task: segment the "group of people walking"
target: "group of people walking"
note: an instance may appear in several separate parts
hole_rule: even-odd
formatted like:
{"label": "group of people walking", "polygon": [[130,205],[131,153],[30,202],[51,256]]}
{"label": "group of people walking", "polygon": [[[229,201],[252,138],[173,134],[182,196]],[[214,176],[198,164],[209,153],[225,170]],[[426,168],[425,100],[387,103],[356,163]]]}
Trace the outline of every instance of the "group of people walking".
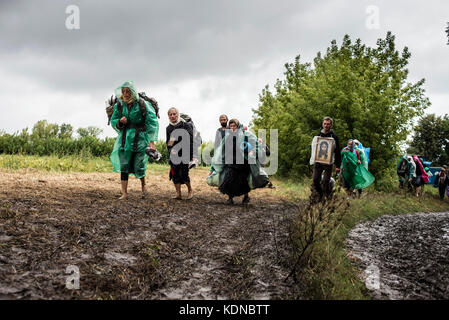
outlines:
{"label": "group of people walking", "polygon": [[[121,195],[119,199],[127,199],[129,173],[134,175],[141,180],[142,199],[147,195],[145,178],[148,159],[158,153],[155,144],[158,139],[159,124],[157,103],[138,93],[133,81],[127,81],[115,90],[116,100],[112,103],[108,112],[111,125],[118,133],[110,158],[115,172],[120,173],[121,187]],[[217,130],[214,145],[214,153],[207,180],[208,185],[219,187],[220,192],[228,196],[228,203],[233,204],[235,197],[243,196],[242,203],[247,204],[250,200],[249,194],[252,189],[272,186],[264,170],[260,160],[270,154],[268,147],[236,119],[228,119],[227,115],[223,114],[219,116],[220,126]],[[332,177],[333,166],[335,165],[336,177],[341,177],[349,198],[362,195],[362,190],[374,182],[374,178],[368,170],[368,155],[361,142],[355,139],[349,139],[345,147],[341,148],[339,138],[333,130],[333,120],[329,117],[324,117],[321,130],[312,142],[312,156],[309,164],[314,164],[312,188],[319,201],[332,195],[335,183]],[[182,200],[181,187],[184,183],[189,191],[186,199],[193,199],[193,190],[188,171],[198,163],[198,149],[201,142],[196,142],[196,129],[191,121],[186,121],[175,107],[167,110],[169,124],[166,129],[166,146],[168,151],[170,168],[169,178],[174,184],[176,194],[173,198]],[[397,167],[400,187],[414,189],[416,196],[429,181],[430,171],[417,156],[403,156]],[[448,168],[444,166],[435,178],[435,184],[439,189],[440,196],[442,199],[449,184]]]}
{"label": "group of people walking", "polygon": [[[423,194],[425,185],[428,184],[432,174],[429,167],[425,166],[424,160],[416,155],[404,155],[397,165],[397,173],[399,181],[399,188],[412,191],[417,197]],[[434,184],[439,190],[439,195],[442,200],[446,192],[449,195],[448,185],[449,187],[449,179],[447,173],[447,166],[444,164],[439,172],[435,173]]]}
{"label": "group of people walking", "polygon": [[417,197],[424,191],[424,187],[429,181],[430,173],[429,168],[424,168],[423,160],[418,158],[416,155],[412,156],[408,155],[404,155],[399,162],[397,166],[397,173],[399,180],[399,187],[402,189],[406,189],[413,190]]}
{"label": "group of people walking", "polygon": [[[142,198],[146,196],[146,184],[145,179],[147,164],[149,157],[157,153],[155,143],[158,139],[159,124],[156,110],[151,102],[142,98],[132,81],[127,81],[115,90],[116,100],[107,108],[111,125],[118,134],[110,159],[113,165],[113,171],[121,174],[121,200],[126,199],[129,174],[133,174],[141,180]],[[243,195],[242,203],[247,204],[250,200],[249,195],[250,189],[265,187],[269,182],[268,178],[261,168],[259,158],[264,145],[236,119],[228,120],[227,115],[221,115],[219,119],[221,127],[217,131],[214,153],[209,173],[208,183],[217,187],[224,194],[229,195],[228,203],[233,203],[234,197]],[[170,168],[169,178],[174,184],[176,193],[173,199],[182,199],[181,187],[184,183],[189,191],[186,199],[193,199],[193,190],[189,175],[189,170],[198,163],[198,143],[195,138],[195,129],[192,122],[186,121],[182,118],[177,108],[171,107],[168,111],[169,124],[166,129],[166,146],[168,151]],[[190,150],[188,154],[183,154],[186,150]]]}

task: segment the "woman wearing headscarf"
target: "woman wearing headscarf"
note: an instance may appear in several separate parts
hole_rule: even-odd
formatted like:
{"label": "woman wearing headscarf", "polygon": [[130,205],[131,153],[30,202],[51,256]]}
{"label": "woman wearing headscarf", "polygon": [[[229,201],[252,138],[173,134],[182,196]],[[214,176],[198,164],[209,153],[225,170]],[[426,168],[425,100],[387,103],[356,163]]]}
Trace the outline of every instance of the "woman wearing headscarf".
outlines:
{"label": "woman wearing headscarf", "polygon": [[159,126],[155,110],[151,104],[143,99],[139,98],[135,85],[133,81],[126,81],[115,90],[115,94],[118,98],[114,106],[111,122],[112,127],[119,133],[110,157],[113,167],[114,172],[121,172],[121,200],[127,198],[127,191],[129,174],[134,175],[141,180],[142,194],[143,199],[146,194],[146,187],[145,180],[148,157],[144,150],[148,147],[152,150],[156,150],[155,142],[158,138],[158,132]]}
{"label": "woman wearing headscarf", "polygon": [[262,147],[257,138],[253,133],[244,129],[237,119],[231,119],[229,122],[229,128],[219,146],[214,153],[207,182],[211,186],[216,186],[224,194],[229,195],[228,204],[234,204],[233,197],[244,195],[242,203],[247,204],[250,200],[249,195],[250,189],[263,188],[269,184],[269,179],[267,174],[262,168],[258,158],[262,152]]}
{"label": "woman wearing headscarf", "polygon": [[[193,161],[193,146],[194,148],[193,139],[193,127],[191,123],[185,121],[180,117],[177,109],[172,107],[168,111],[168,115],[170,123],[166,129],[166,143],[169,155],[169,162],[170,166],[169,179],[172,180],[175,186],[176,194],[173,199],[182,199],[181,192],[181,185],[186,184],[188,191],[187,199],[192,199],[193,195],[193,190],[191,186],[189,174],[189,163]],[[187,155],[185,151],[187,147],[189,151]]]}
{"label": "woman wearing headscarf", "polygon": [[[249,203],[250,199],[249,194],[250,190],[250,186],[248,182],[248,178],[251,172],[250,166],[248,160],[248,155],[254,155],[254,151],[249,151],[251,143],[245,136],[246,136],[242,127],[237,119],[231,119],[228,124],[230,130],[226,134],[221,145],[221,149],[214,158],[214,159],[221,155],[222,171],[222,180],[219,186],[219,190],[224,194],[228,195],[228,204],[234,204],[233,197],[244,195],[242,203],[245,204]],[[216,168],[220,166],[212,164]],[[252,145],[255,145],[254,141]]]}

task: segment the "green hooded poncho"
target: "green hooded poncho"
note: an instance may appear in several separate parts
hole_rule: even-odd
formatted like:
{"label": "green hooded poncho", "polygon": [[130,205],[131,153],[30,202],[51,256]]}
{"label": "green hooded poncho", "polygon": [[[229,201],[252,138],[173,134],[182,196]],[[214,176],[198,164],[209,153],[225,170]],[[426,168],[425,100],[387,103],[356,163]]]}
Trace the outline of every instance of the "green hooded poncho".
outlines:
{"label": "green hooded poncho", "polygon": [[[146,155],[145,150],[150,141],[157,141],[159,126],[156,114],[154,109],[149,102],[144,101],[146,107],[145,126],[145,130],[139,132],[137,146],[134,150],[134,142],[136,130],[133,126],[143,124],[143,116],[138,102],[139,98],[136,88],[133,81],[127,81],[114,91],[123,106],[122,116],[127,118],[127,123],[126,128],[119,125],[120,115],[117,106],[117,102],[114,106],[114,110],[111,119],[111,126],[118,132],[118,136],[111,154],[110,159],[113,165],[113,171],[118,172],[134,174],[138,178],[145,177],[148,159],[148,155]],[[130,88],[134,102],[130,107],[122,100],[122,88]],[[126,130],[126,142],[122,148],[122,136]]]}
{"label": "green hooded poncho", "polygon": [[[246,160],[248,160],[250,168],[250,173],[248,177],[248,184],[251,189],[262,188],[266,186],[269,182],[268,176],[261,166],[257,156],[262,154],[261,144],[258,141],[257,137],[252,133],[246,130],[243,130],[243,125],[241,125],[238,130],[237,145],[243,149],[246,143],[252,146],[254,151],[254,155],[249,155],[249,152],[243,153]],[[219,147],[215,149],[211,164],[211,168],[212,174],[207,178],[207,182],[209,185],[218,187],[222,182],[225,164],[225,155],[224,151],[226,138],[230,135],[227,131],[225,136],[222,140]]]}
{"label": "green hooded poncho", "polygon": [[352,189],[363,189],[369,186],[373,183],[375,179],[373,175],[364,167],[362,163],[358,165],[358,160],[357,155],[352,152],[348,150],[344,150],[341,152],[342,156],[342,163],[341,168],[343,177]]}

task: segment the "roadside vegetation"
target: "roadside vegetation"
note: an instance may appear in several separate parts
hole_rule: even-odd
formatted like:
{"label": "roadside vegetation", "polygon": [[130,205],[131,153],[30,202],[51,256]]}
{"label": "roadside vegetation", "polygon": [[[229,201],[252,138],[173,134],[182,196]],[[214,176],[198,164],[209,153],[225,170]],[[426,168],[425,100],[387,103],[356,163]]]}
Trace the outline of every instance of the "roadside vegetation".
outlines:
{"label": "roadside vegetation", "polygon": [[[383,215],[394,215],[411,213],[444,212],[449,211],[449,201],[446,197],[442,202],[438,195],[438,190],[430,185],[426,185],[424,194],[420,197],[394,189],[387,192],[383,191],[377,191],[373,188],[368,188],[360,199],[346,200],[346,193],[341,190],[335,197],[335,201],[316,206],[305,205],[299,208],[292,225],[291,237],[293,248],[291,259],[292,264],[296,262],[305,245],[300,243],[300,239],[311,242],[302,258],[301,267],[294,270],[296,278],[294,285],[298,286],[302,295],[295,298],[326,299],[369,299],[369,295],[364,283],[360,279],[359,275],[363,271],[354,266],[346,249],[346,239],[350,230],[360,223],[378,218]],[[305,180],[300,184],[278,180],[277,185],[291,199],[307,201],[310,192],[309,188],[311,183]],[[328,215],[329,219],[318,220],[304,217],[315,217],[320,214]],[[313,232],[313,241],[308,240]],[[314,232],[309,231],[313,228]],[[307,224],[308,228],[303,226]]]}

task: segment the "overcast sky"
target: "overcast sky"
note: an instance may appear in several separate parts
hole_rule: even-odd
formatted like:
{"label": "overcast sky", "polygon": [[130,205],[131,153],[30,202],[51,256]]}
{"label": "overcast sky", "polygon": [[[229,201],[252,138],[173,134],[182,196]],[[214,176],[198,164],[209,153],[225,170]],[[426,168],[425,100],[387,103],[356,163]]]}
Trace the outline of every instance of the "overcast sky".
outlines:
{"label": "overcast sky", "polygon": [[[32,1],[0,0],[0,79],[1,107],[0,129],[11,133],[26,127],[31,128],[36,121],[44,119],[54,123],[71,123],[75,128],[93,125],[102,128],[105,136],[115,136],[115,131],[107,125],[104,102],[124,80],[134,80],[138,89],[157,99],[161,108],[159,138],[165,138],[165,128],[168,124],[166,110],[173,106],[191,115],[204,140],[212,140],[217,127],[219,114],[225,113],[248,125],[252,117],[251,109],[257,107],[259,93],[266,84],[273,85],[277,78],[283,78],[284,64],[300,53],[302,62],[311,62],[318,51],[324,52],[334,38],[340,44],[344,35],[349,34],[353,40],[360,37],[364,43],[374,47],[378,38],[384,38],[387,31],[393,31],[399,49],[408,46],[412,54],[410,66],[410,81],[414,82],[422,78],[426,79],[425,90],[432,103],[427,113],[448,114],[449,52],[445,30],[449,17],[449,1],[376,1],[353,0],[349,1],[251,0],[230,0],[92,1]],[[74,4],[80,9],[80,29],[66,29],[66,7]],[[379,28],[367,28],[373,11],[367,12],[369,5],[379,8]]]}

